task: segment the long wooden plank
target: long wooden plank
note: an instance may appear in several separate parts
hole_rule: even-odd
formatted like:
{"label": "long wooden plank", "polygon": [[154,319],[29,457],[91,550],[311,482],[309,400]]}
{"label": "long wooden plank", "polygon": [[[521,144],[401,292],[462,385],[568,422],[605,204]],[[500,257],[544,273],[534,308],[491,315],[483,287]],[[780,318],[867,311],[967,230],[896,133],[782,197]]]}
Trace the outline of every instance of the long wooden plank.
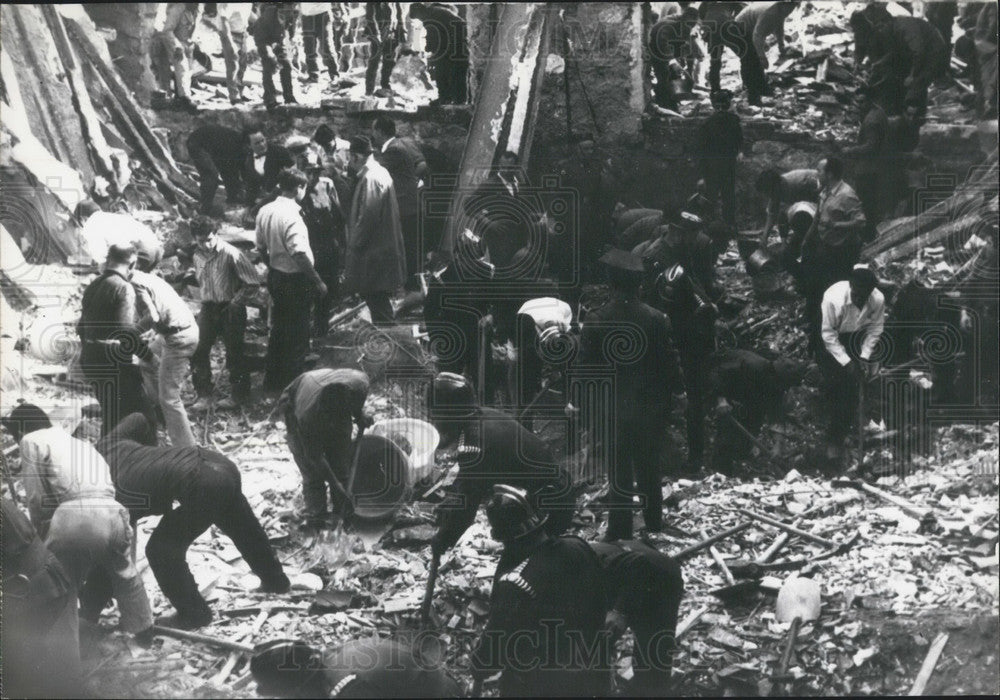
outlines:
{"label": "long wooden plank", "polygon": [[[450,205],[450,214],[441,246],[442,252],[449,258],[457,235],[463,198],[485,180],[500,155],[508,151],[516,153],[523,168],[527,168],[548,49],[551,23],[559,8],[553,3],[504,3],[486,64],[486,69],[476,95],[476,104],[460,166],[456,190]],[[512,46],[513,37],[521,37],[519,42]]]}
{"label": "long wooden plank", "polygon": [[97,115],[91,102],[79,63],[69,42],[61,16],[51,4],[39,5],[66,73],[72,96],[74,106],[80,117],[82,133],[89,147],[89,152],[96,171],[116,184],[120,192],[127,183],[118,181],[110,148],[106,141]]}

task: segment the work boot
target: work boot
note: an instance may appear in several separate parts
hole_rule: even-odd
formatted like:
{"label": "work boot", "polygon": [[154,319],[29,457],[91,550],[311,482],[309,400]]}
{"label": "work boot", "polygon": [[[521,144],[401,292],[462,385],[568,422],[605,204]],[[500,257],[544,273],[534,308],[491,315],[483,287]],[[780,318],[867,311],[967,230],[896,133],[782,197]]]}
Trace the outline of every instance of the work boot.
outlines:
{"label": "work boot", "polygon": [[206,626],[212,622],[213,616],[211,610],[207,609],[198,612],[193,612],[185,613],[177,612],[172,615],[158,618],[156,622],[157,626],[183,630],[191,630]]}
{"label": "work boot", "polygon": [[266,583],[262,582],[255,590],[257,592],[264,593],[283,594],[288,592],[291,587],[291,583],[286,574],[282,574],[280,579],[276,579]]}

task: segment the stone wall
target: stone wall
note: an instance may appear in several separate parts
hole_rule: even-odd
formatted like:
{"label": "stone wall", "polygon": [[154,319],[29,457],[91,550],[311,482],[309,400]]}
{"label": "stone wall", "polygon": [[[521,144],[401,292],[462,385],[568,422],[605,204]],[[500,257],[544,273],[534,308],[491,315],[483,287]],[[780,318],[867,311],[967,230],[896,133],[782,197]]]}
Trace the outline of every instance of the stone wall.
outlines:
{"label": "stone wall", "polygon": [[113,29],[115,33],[114,39],[108,42],[108,47],[116,66],[126,85],[130,86],[140,103],[148,106],[150,93],[157,88],[150,67],[151,40],[154,33],[155,22],[160,3],[89,3],[82,5],[97,26]]}

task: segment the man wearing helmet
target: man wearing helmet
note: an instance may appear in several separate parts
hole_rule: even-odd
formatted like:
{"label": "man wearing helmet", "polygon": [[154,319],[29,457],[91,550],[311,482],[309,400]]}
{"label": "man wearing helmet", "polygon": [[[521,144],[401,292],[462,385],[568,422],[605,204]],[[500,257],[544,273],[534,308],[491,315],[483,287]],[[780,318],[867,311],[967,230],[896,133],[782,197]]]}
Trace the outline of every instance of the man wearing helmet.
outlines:
{"label": "man wearing helmet", "polygon": [[494,485],[486,509],[493,537],[502,543],[504,548],[493,579],[490,618],[472,656],[473,677],[476,684],[472,695],[477,695],[484,678],[500,670],[499,690],[501,696],[590,696],[607,694],[608,668],[607,657],[608,647],[600,637],[606,610],[600,568],[596,555],[584,541],[575,537],[551,537],[545,527],[548,516],[537,513],[526,490],[505,484]]}
{"label": "man wearing helmet", "polygon": [[442,446],[456,446],[459,473],[438,513],[439,527],[432,541],[432,551],[437,557],[456,543],[473,522],[480,503],[487,498],[494,484],[505,483],[524,489],[535,505],[549,515],[545,528],[550,534],[557,535],[565,531],[571,521],[575,506],[570,477],[555,461],[549,449],[540,438],[524,428],[512,417],[498,410],[478,406],[471,383],[461,375],[443,372],[433,378],[428,394],[429,418],[442,435]]}

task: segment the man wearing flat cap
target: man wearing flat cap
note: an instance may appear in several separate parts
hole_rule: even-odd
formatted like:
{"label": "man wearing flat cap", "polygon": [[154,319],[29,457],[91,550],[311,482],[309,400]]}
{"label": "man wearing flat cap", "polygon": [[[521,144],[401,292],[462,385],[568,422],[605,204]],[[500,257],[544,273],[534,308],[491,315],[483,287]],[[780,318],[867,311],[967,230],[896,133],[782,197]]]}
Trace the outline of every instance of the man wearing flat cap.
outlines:
{"label": "man wearing flat cap", "polygon": [[825,291],[822,301],[822,335],[823,347],[817,355],[817,361],[826,381],[825,395],[830,407],[830,421],[828,429],[829,456],[834,457],[839,451],[851,425],[860,384],[873,378],[878,373],[878,362],[872,358],[884,328],[884,296],[877,286],[877,276],[867,265],[854,265],[847,279],[835,283]]}
{"label": "man wearing flat cap", "polygon": [[391,175],[374,157],[371,141],[366,136],[357,136],[351,139],[349,169],[358,175],[348,221],[344,283],[345,291],[359,294],[367,304],[373,324],[391,324],[393,320],[391,297],[403,283],[406,277],[405,252],[398,205]]}

